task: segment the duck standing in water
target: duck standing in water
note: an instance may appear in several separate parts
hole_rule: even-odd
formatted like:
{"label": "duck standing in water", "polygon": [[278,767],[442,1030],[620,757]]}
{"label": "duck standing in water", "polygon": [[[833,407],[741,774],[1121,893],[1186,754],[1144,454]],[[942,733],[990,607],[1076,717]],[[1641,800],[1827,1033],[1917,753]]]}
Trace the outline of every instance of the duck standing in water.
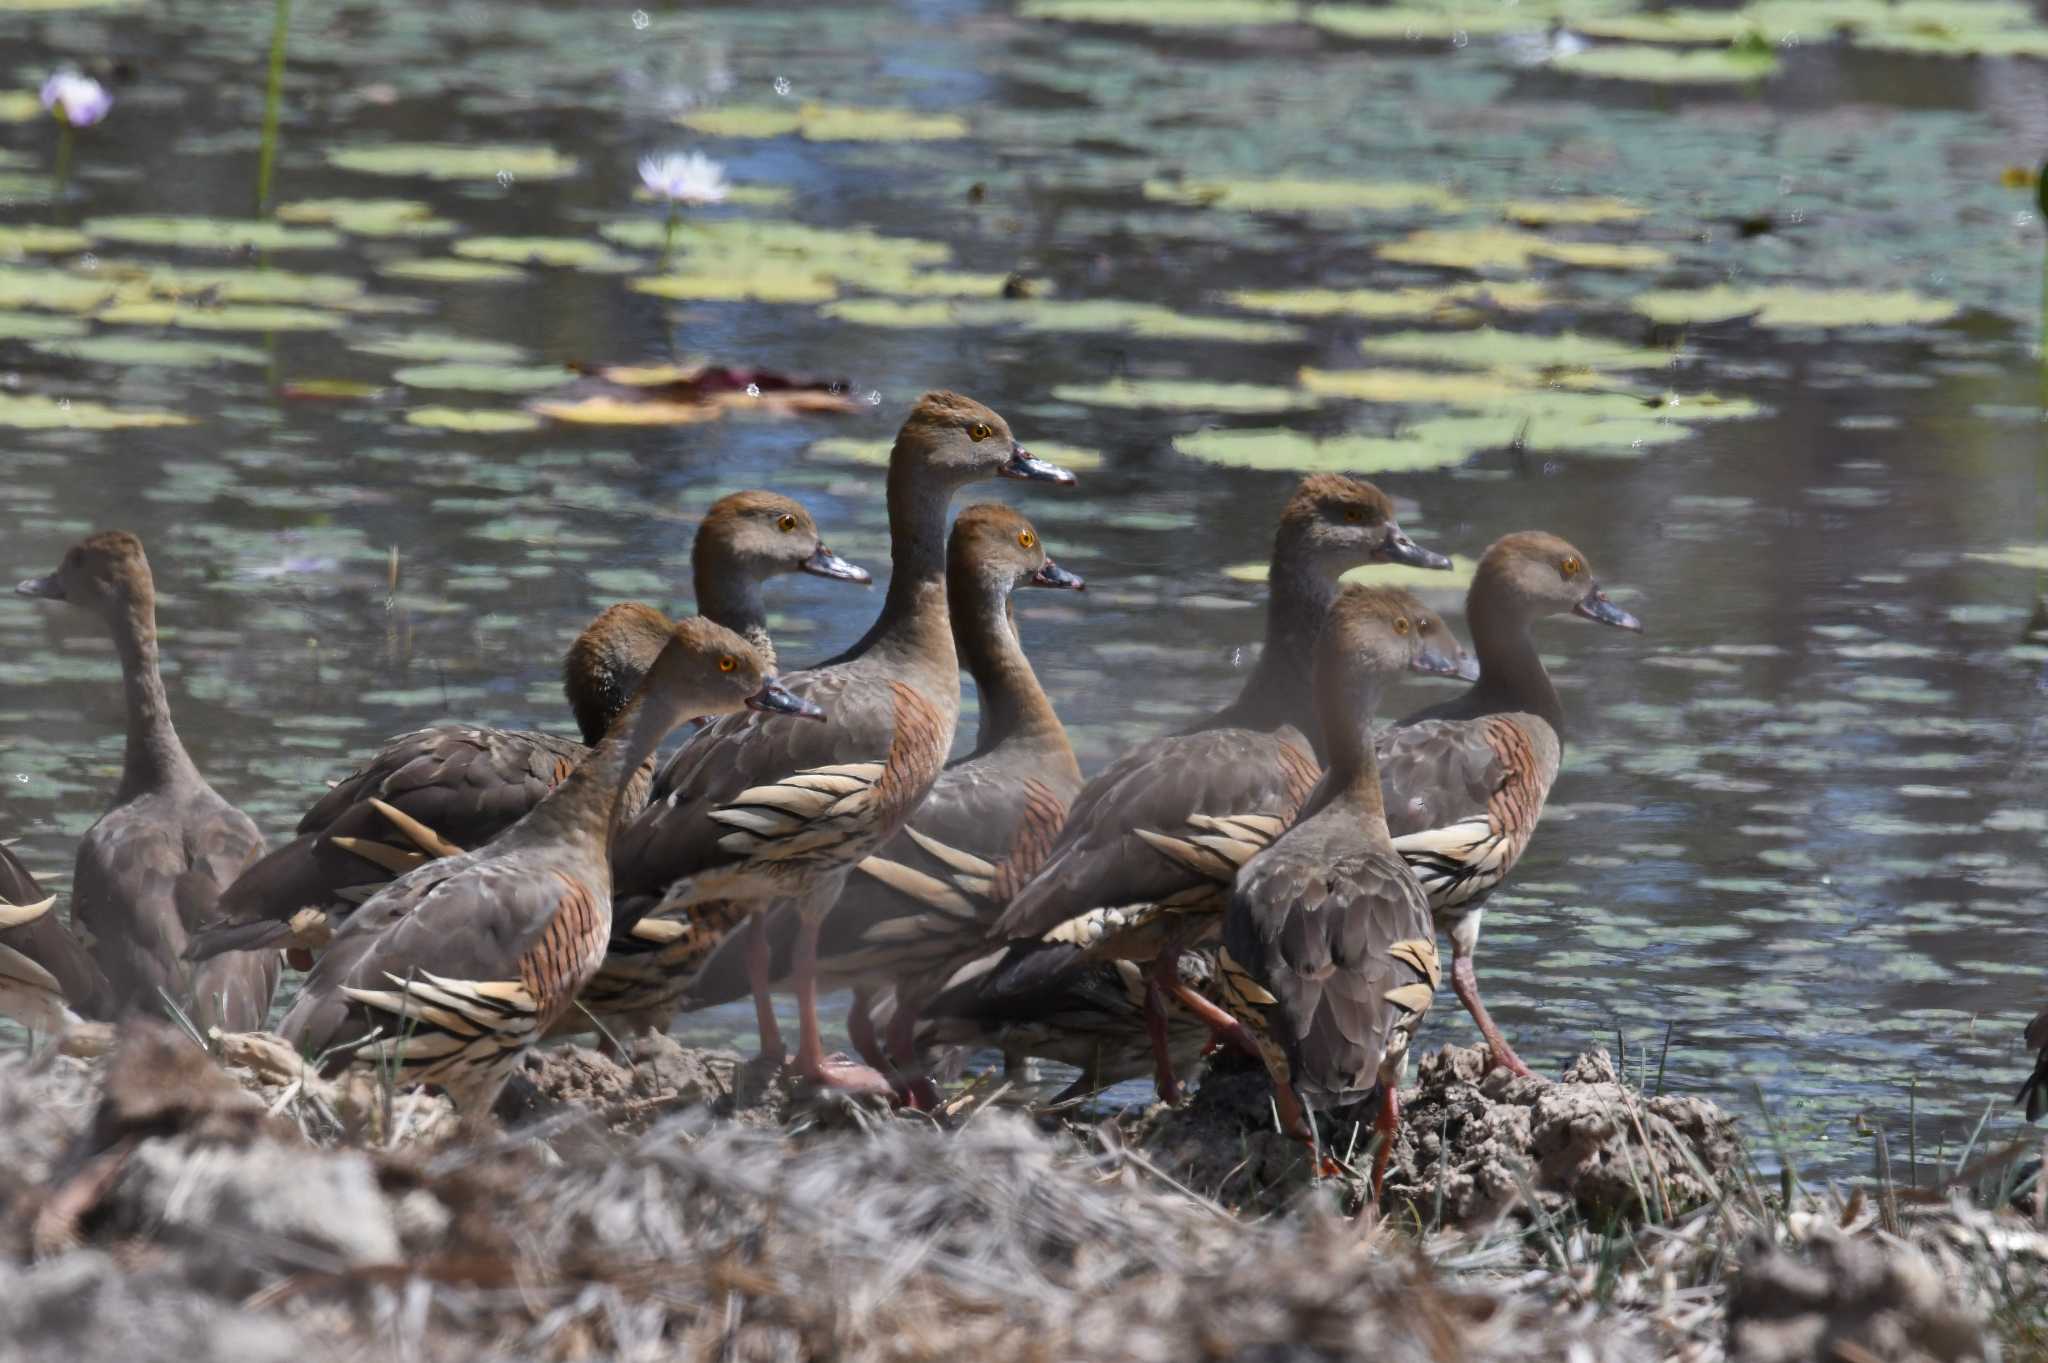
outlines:
{"label": "duck standing in water", "polygon": [[99,616],[111,632],[121,664],[128,722],[122,774],[112,807],[87,831],[77,854],[73,884],[73,922],[91,936],[93,959],[105,977],[113,1000],[109,1012],[182,1010],[200,1030],[249,1031],[264,1026],[279,973],[274,952],[237,950],[196,965],[184,958],[194,935],[222,921],[218,902],[225,888],[263,853],[263,841],[253,821],[214,791],[193,763],[174,728],[159,668],[153,578],[140,540],[125,531],[95,533],[69,549],[54,573],[18,584],[18,595],[71,604]]}
{"label": "duck standing in water", "polygon": [[353,914],[318,964],[280,1028],[288,1042],[334,1071],[355,1063],[393,1075],[399,1083],[437,1085],[467,1118],[488,1112],[507,1076],[529,1046],[557,1022],[603,959],[612,918],[611,854],[619,807],[637,770],[673,728],[691,718],[739,712],[823,719],[823,711],[780,688],[766,660],[742,636],[704,619],[691,617],[677,624],[634,695],[592,753],[530,812],[486,847],[429,863],[399,878]]}

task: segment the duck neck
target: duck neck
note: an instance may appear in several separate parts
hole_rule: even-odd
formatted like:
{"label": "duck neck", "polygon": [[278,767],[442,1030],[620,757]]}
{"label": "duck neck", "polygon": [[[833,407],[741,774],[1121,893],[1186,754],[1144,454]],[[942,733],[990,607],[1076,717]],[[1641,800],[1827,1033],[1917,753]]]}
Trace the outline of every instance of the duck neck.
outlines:
{"label": "duck neck", "polygon": [[1326,808],[1341,806],[1349,817],[1376,820],[1384,834],[1385,810],[1372,726],[1384,685],[1383,679],[1376,677],[1331,695],[1319,696],[1317,702],[1327,754],[1326,771],[1297,818],[1303,821]]}
{"label": "duck neck", "polygon": [[1529,616],[1514,605],[1474,591],[1468,601],[1468,617],[1481,675],[1458,707],[1472,718],[1495,713],[1524,712],[1540,716],[1562,737],[1564,721],[1561,701],[1536,649]]}
{"label": "duck neck", "polygon": [[531,839],[578,846],[606,865],[625,793],[637,770],[651,756],[674,723],[664,723],[649,705],[644,685],[617,715],[606,733],[579,765],[536,806],[520,825]]}
{"label": "duck neck", "polygon": [[979,699],[980,721],[974,753],[979,756],[1014,738],[1064,736],[1063,728],[1020,645],[1016,630],[1013,604],[1007,592],[992,584],[961,580],[959,574],[949,587],[954,605],[953,630],[958,655],[974,679]]}
{"label": "duck neck", "polygon": [[946,544],[952,484],[935,480],[929,471],[911,469],[902,461],[891,461],[887,494],[891,540],[892,574],[883,607],[872,628],[845,657],[882,653],[899,663],[957,677],[958,662],[947,607]]}
{"label": "duck neck", "polygon": [[1319,756],[1323,754],[1323,738],[1313,694],[1313,657],[1315,642],[1336,593],[1334,575],[1315,556],[1300,552],[1283,537],[1276,545],[1269,572],[1269,595],[1264,646],[1258,662],[1234,701],[1212,721],[1212,727],[1240,726],[1266,731],[1289,723],[1301,729]]}
{"label": "duck neck", "polygon": [[728,564],[697,562],[693,564],[693,580],[696,609],[700,615],[741,635],[764,655],[771,668],[775,665],[774,651],[767,625],[767,614],[762,592],[763,584],[758,576]]}
{"label": "duck neck", "polygon": [[123,775],[119,797],[124,800],[164,786],[185,773],[197,773],[175,730],[160,671],[153,596],[146,592],[130,597],[110,622],[122,669],[127,717]]}

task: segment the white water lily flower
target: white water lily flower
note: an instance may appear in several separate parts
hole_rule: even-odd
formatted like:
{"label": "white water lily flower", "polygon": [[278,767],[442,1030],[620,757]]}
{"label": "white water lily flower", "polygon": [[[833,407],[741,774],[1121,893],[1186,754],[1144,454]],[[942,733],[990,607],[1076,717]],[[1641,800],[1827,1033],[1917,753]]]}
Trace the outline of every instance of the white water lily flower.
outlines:
{"label": "white water lily flower", "polygon": [[90,127],[103,119],[112,108],[113,98],[98,81],[77,72],[68,70],[55,73],[46,80],[40,91],[40,104],[68,126],[74,128]]}
{"label": "white water lily flower", "polygon": [[654,194],[674,204],[705,205],[719,203],[726,199],[730,189],[722,164],[700,153],[643,157],[638,168],[643,184]]}

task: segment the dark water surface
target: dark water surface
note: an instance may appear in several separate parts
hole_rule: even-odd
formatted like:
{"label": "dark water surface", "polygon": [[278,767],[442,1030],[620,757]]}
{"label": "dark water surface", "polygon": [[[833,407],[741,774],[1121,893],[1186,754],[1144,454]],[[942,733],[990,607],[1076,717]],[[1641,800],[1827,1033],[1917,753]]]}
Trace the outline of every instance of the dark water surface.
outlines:
{"label": "dark water surface", "polygon": [[[1087,766],[1229,696],[1260,631],[1258,565],[1295,469],[1312,457],[1382,478],[1417,538],[1472,558],[1500,532],[1542,527],[1572,539],[1649,632],[1639,639],[1561,619],[1541,633],[1573,723],[1567,761],[1536,843],[1490,914],[1478,962],[1498,1019],[1539,1069],[1618,1035],[1673,1087],[1749,1106],[1757,1085],[1814,1161],[1866,1168],[1871,1123],[1902,1136],[1910,1086],[1923,1150],[1957,1145],[2026,1072],[2017,1034],[2046,996],[2048,649],[2022,638],[2048,562],[2039,327],[2042,224],[1999,172],[2048,151],[2048,63],[1795,42],[1761,82],[1675,86],[1524,65],[1532,39],[1497,35],[1499,8],[1447,40],[1356,42],[1299,22],[1164,31],[1023,19],[996,2],[696,8],[537,4],[301,5],[292,29],[276,201],[414,199],[438,225],[392,236],[337,232],[257,253],[137,242],[120,214],[246,216],[253,201],[271,6],[211,1],[27,14],[0,0],[0,47],[12,89],[67,61],[127,72],[109,122],[80,136],[69,194],[48,193],[54,127],[31,108],[0,133],[0,439],[7,580],[43,571],[84,531],[122,525],[150,546],[178,726],[206,774],[275,837],[353,755],[393,732],[445,718],[571,729],[557,690],[559,650],[598,607],[625,596],[686,608],[692,518],[725,490],[770,485],[806,500],[841,554],[886,564],[878,470],[819,440],[882,444],[921,389],[954,386],[998,405],[1029,443],[1101,456],[1071,496],[1006,488],[1090,593],[1020,602],[1025,640]],[[122,711],[110,648],[83,616],[0,602],[0,833],[53,889],[117,779]],[[817,240],[853,263],[761,268],[807,281],[808,301],[672,301],[629,286],[659,272],[660,210],[633,197],[640,154],[704,148],[743,186],[787,190],[787,202],[727,205],[686,226],[789,221],[943,244],[913,269],[988,276],[918,282],[842,233]],[[421,408],[514,415],[564,362],[653,363],[694,357],[844,378],[873,404],[855,416],[465,433],[412,423]],[[1318,393],[1299,371],[1448,370],[1455,360],[1359,352],[1360,340],[1485,322],[1535,338],[1579,333],[1678,352],[1655,370],[1619,363],[1582,382],[1619,407],[1546,406],[1543,362],[1452,407]],[[1504,201],[1619,196],[1639,220],[1532,228],[1542,240],[1654,249],[1656,259],[1483,261],[1481,271],[1374,254],[1420,230],[1499,227]],[[1901,326],[1652,321],[1641,295],[1714,286],[1848,290],[1852,322],[1903,306]],[[1483,280],[1544,290],[1540,307],[1482,294],[1462,316],[1274,315],[1223,295],[1239,290],[1443,288]],[[795,112],[806,103],[916,111],[938,141],[710,136],[675,117],[736,107]],[[232,284],[153,314],[107,298],[64,307],[50,281],[127,280],[163,308],[170,265],[325,276],[253,301],[292,312],[236,316]],[[801,663],[856,638],[880,598],[807,578],[775,589],[784,659]],[[579,265],[518,264],[510,278],[437,283],[387,271],[488,236],[575,239]],[[1283,177],[1328,186],[1421,185],[1437,195],[1255,212],[1187,184]],[[470,178],[375,175],[329,160],[336,149],[415,141],[464,143],[483,163]],[[1346,445],[1227,441],[1219,463],[1174,448],[1213,427],[1400,438]],[[192,418],[161,428],[87,430],[85,403]],[[1447,993],[1423,1044],[1474,1037]],[[1118,378],[1257,386],[1158,390],[1136,407]],[[1011,270],[1044,283],[1037,302],[989,303]],[[691,1026],[751,1046],[745,1006]],[[24,225],[83,231],[12,260]],[[395,375],[444,353],[485,373]],[[372,385],[370,397],[291,396],[332,379]],[[1071,309],[1101,299],[1157,306],[1111,319]],[[504,145],[551,149],[574,167],[513,156]]]}

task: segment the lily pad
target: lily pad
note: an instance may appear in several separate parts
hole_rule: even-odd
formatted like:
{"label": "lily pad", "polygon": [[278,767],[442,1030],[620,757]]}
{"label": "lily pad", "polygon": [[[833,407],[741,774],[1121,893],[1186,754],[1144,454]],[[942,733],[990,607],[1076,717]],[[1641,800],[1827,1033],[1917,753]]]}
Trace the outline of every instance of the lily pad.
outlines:
{"label": "lily pad", "polygon": [[0,91],[0,123],[21,123],[50,117],[42,108],[37,93],[33,91]]}
{"label": "lily pad", "polygon": [[570,377],[563,368],[556,366],[521,366],[450,362],[405,366],[393,374],[394,381],[415,388],[455,389],[490,392],[530,392],[561,385]]}
{"label": "lily pad", "polygon": [[1381,258],[1404,263],[1470,270],[1524,271],[1538,258],[1578,267],[1625,270],[1660,268],[1671,264],[1671,255],[1659,248],[1640,244],[1562,241],[1504,226],[1423,230],[1378,249]]}
{"label": "lily pad", "polygon": [[526,272],[516,267],[503,264],[450,257],[427,257],[388,263],[378,266],[379,273],[395,278],[432,283],[497,283],[518,281],[526,278]]}
{"label": "lily pad", "polygon": [[75,317],[7,311],[0,311],[0,340],[26,340],[31,341],[74,337],[86,335],[90,329],[86,322]]}
{"label": "lily pad", "polygon": [[[807,453],[818,458],[877,467],[887,467],[893,444],[890,440],[872,441],[849,437],[829,437],[813,442],[807,449]],[[1029,444],[1032,454],[1074,472],[1089,472],[1102,468],[1103,458],[1097,451],[1056,443],[1033,440]]]}
{"label": "lily pad", "polygon": [[1655,291],[1639,295],[1632,301],[1636,310],[1654,321],[1667,324],[1696,324],[1746,317],[1756,326],[1785,329],[1863,326],[1886,327],[1933,325],[1952,319],[1959,310],[1955,303],[1906,290],[1882,291],[1837,290],[1784,286],[1743,287],[1720,285],[1702,289]]}
{"label": "lily pad", "polygon": [[1022,18],[1056,21],[1155,28],[1223,27],[1292,23],[1300,19],[1300,8],[1289,0],[1027,0],[1017,11]]}
{"label": "lily pad", "polygon": [[1007,327],[1034,333],[1073,333],[1116,335],[1150,339],[1205,340],[1254,344],[1299,339],[1299,330],[1292,325],[1183,314],[1159,305],[1119,300],[1020,300],[899,302],[885,299],[856,299],[832,303],[820,311],[827,317],[860,325],[892,328]]}
{"label": "lily pad", "polygon": [[1633,346],[1626,343],[1572,333],[1536,335],[1485,328],[1462,332],[1406,332],[1364,339],[1359,346],[1367,355],[1398,360],[1435,362],[1462,368],[1505,369],[1534,373],[1570,369],[1654,369],[1669,365],[1675,356],[1668,350]]}
{"label": "lily pad", "polygon": [[52,226],[24,225],[14,226],[0,225],[0,256],[17,257],[33,254],[50,254],[80,251],[91,245],[91,237],[75,229]]}
{"label": "lily pad", "polygon": [[142,338],[119,335],[103,335],[74,340],[53,340],[37,342],[33,348],[44,353],[116,366],[205,367],[223,363],[263,365],[270,359],[265,351],[251,347],[191,340]]}
{"label": "lily pad", "polygon": [[1203,462],[1237,468],[1297,472],[1336,471],[1365,475],[1428,470],[1455,466],[1471,455],[1471,449],[1454,446],[1436,446],[1412,439],[1351,434],[1318,438],[1295,430],[1278,429],[1208,430],[1174,437],[1173,446],[1177,452]]}
{"label": "lily pad", "polygon": [[1648,215],[1648,209],[1642,205],[1615,197],[1583,197],[1552,200],[1523,199],[1510,201],[1502,206],[1501,217],[1527,227],[1559,225],[1592,225],[1638,221]]}
{"label": "lily pad", "polygon": [[695,424],[719,420],[724,413],[724,408],[713,404],[638,399],[611,394],[600,394],[583,398],[540,401],[530,404],[531,411],[553,420],[578,424],[617,426],[661,426]]}
{"label": "lily pad", "polygon": [[1457,320],[1470,316],[1477,310],[1536,312],[1550,305],[1554,298],[1546,286],[1536,281],[1498,282],[1478,281],[1437,288],[1412,287],[1350,290],[1320,289],[1234,291],[1224,295],[1225,301],[1247,310],[1289,316],[1324,316],[1339,315],[1379,319],[1416,319]]}
{"label": "lily pad", "polygon": [[[1420,568],[1407,565],[1376,563],[1355,568],[1343,574],[1341,580],[1429,593],[1462,592],[1469,587],[1476,573],[1477,560],[1453,554],[1450,570]],[[1228,566],[1223,571],[1226,577],[1239,582],[1266,582],[1269,576],[1269,564],[1255,561]]]}
{"label": "lily pad", "polygon": [[807,103],[796,106],[729,106],[686,113],[676,120],[686,127],[709,136],[729,138],[765,138],[797,134],[810,141],[860,141],[883,142],[952,140],[968,136],[970,129],[965,120],[954,114],[927,114],[909,110],[864,108]]}
{"label": "lily pad", "polygon": [[280,269],[225,267],[180,267],[153,261],[110,259],[101,261],[93,277],[119,285],[123,296],[144,295],[154,299],[208,305],[216,303],[280,303],[343,307],[359,301],[365,292],[361,281],[348,275],[303,273]]}
{"label": "lily pad", "polygon": [[1701,44],[1733,44],[1752,34],[1767,38],[1777,35],[1760,24],[1756,6],[1747,8],[1723,10],[1673,9],[1594,16],[1578,26],[1578,31],[1588,36],[1636,43]]}
{"label": "lily pad", "polygon": [[367,174],[447,181],[462,180],[489,181],[509,174],[514,182],[564,179],[578,172],[580,162],[547,146],[526,144],[391,143],[356,145],[329,149],[326,160],[338,168]]}
{"label": "lily pad", "polygon": [[1619,44],[1597,46],[1557,57],[1551,64],[1554,69],[1584,76],[1665,84],[1726,84],[1758,81],[1774,75],[1778,68],[1778,59],[1769,47],[1734,46],[1708,50],[1685,50],[1645,44]]}
{"label": "lily pad", "polygon": [[583,238],[533,237],[475,237],[455,243],[451,249],[457,256],[507,264],[570,268],[599,273],[622,273],[637,268],[640,262],[612,251],[601,242]]}
{"label": "lily pad", "polygon": [[1315,397],[1295,389],[1244,383],[1219,383],[1196,380],[1138,379],[1117,378],[1101,384],[1055,386],[1051,396],[1060,401],[1100,406],[1242,413],[1262,413],[1304,409],[1315,405]]}
{"label": "lily pad", "polygon": [[[950,263],[952,249],[943,242],[882,234],[864,227],[824,228],[795,222],[726,219],[686,222],[676,236],[671,272],[680,276],[723,276],[750,281],[740,296],[763,296],[778,301],[820,301],[833,296],[841,285],[883,292],[914,279],[920,272]],[[665,245],[665,225],[656,219],[632,218],[607,224],[599,230],[606,239],[632,249],[662,249]],[[668,296],[731,296],[698,283],[686,293]],[[820,293],[823,284],[835,285],[831,293]]]}
{"label": "lily pad", "polygon": [[130,244],[188,250],[222,251],[248,249],[264,251],[314,249],[330,249],[339,245],[342,239],[337,233],[319,228],[301,228],[268,221],[196,216],[155,216],[137,215],[94,218],[83,224],[83,230],[96,238]]}
{"label": "lily pad", "polygon": [[1340,180],[1279,178],[1236,180],[1147,180],[1142,187],[1145,198],[1161,201],[1269,213],[1360,213],[1401,214],[1417,212],[1454,213],[1464,208],[1464,199],[1440,186],[1423,183],[1348,183]]}
{"label": "lily pad", "polygon": [[238,304],[211,306],[163,301],[142,301],[103,308],[94,315],[102,322],[117,325],[168,326],[197,330],[270,332],[331,330],[341,326],[345,318],[333,312],[284,305]]}
{"label": "lily pad", "polygon": [[0,392],[0,426],[21,429],[72,429],[105,430],[193,425],[193,418],[176,412],[131,408],[116,408],[90,401],[52,398],[33,394],[13,394]]}
{"label": "lily pad", "polygon": [[751,273],[715,272],[661,275],[634,280],[630,287],[637,292],[683,301],[702,301],[786,303],[818,303],[838,297],[838,286],[829,279],[764,267]]}
{"label": "lily pad", "polygon": [[420,332],[407,335],[374,338],[353,343],[350,348],[363,353],[420,363],[454,361],[475,364],[511,364],[527,357],[524,348],[510,343],[441,333]]}
{"label": "lily pad", "polygon": [[426,407],[408,411],[405,419],[410,425],[468,433],[512,433],[539,429],[541,423],[535,416],[523,411],[491,409],[460,409],[441,407]]}
{"label": "lily pad", "polygon": [[380,198],[332,198],[300,200],[278,206],[275,213],[280,222],[329,225],[351,235],[379,238],[416,238],[446,236],[458,230],[457,224],[434,216],[432,208],[421,200]]}
{"label": "lily pad", "polygon": [[1540,25],[1547,16],[1522,8],[1437,8],[1421,6],[1371,6],[1347,4],[1317,5],[1307,17],[1317,27],[1339,36],[1369,41],[1450,41],[1460,37],[1495,35]]}

